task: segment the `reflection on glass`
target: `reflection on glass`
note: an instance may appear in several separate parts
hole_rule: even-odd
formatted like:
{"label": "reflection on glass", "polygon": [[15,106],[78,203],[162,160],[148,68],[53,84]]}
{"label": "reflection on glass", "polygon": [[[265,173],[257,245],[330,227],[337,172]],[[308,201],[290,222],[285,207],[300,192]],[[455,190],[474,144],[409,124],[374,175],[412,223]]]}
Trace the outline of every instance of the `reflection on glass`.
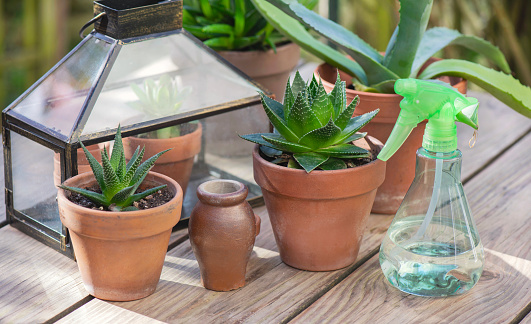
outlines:
{"label": "reflection on glass", "polygon": [[88,35],[89,39],[71,56],[53,72],[47,77],[12,110],[48,128],[67,136],[69,135],[88,94],[90,89],[97,80],[107,54],[111,47],[110,44]]}
{"label": "reflection on glass", "polygon": [[[107,79],[84,129],[82,134],[88,134],[106,129],[115,128],[117,124],[128,125],[140,122],[192,111],[258,95],[257,88],[245,79],[218,61],[214,56],[207,52],[184,34],[179,34],[138,42],[123,45],[112,67]],[[167,103],[172,109],[138,109],[138,103],[142,101],[138,88],[146,92],[146,82],[152,83],[158,92],[151,102],[171,100]],[[171,80],[172,88],[182,92],[181,95],[170,98],[160,86],[161,79],[164,75]],[[178,110],[173,109],[178,104]]]}
{"label": "reflection on glass", "polygon": [[56,199],[57,189],[54,185],[53,173],[54,171],[54,152],[48,148],[34,142],[29,139],[11,131],[12,150],[13,196],[15,209],[52,229],[61,234],[62,228],[59,216]]}

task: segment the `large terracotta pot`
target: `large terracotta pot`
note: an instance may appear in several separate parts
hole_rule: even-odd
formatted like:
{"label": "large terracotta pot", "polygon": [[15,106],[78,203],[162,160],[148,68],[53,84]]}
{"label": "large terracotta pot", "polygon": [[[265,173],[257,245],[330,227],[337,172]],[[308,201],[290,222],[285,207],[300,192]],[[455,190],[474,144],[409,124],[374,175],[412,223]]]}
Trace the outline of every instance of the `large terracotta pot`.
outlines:
{"label": "large terracotta pot", "polygon": [[[426,122],[422,122],[414,129],[399,150],[388,160],[385,181],[378,190],[372,210],[372,213],[395,214],[401,203],[414,178],[415,168],[416,150],[421,147]],[[359,103],[355,110],[354,117],[380,108],[378,115],[368,124],[364,126],[363,131],[385,142],[388,138],[392,130],[400,112],[399,104],[403,97],[396,94],[371,93],[347,89],[347,105],[358,95]],[[332,90],[337,77],[337,68],[327,64],[322,64],[314,71],[321,76],[325,88],[328,92]],[[441,80],[448,82],[462,93],[466,93],[466,81],[456,77],[445,77]],[[340,70],[340,78],[348,85],[352,84],[352,77]]]}
{"label": "large terracotta pot", "polygon": [[[205,132],[208,148],[207,152],[222,156],[232,157],[243,156],[248,156],[254,144],[241,140],[237,134],[244,134],[269,132],[269,120],[262,107],[258,104],[247,108],[234,111],[211,117],[206,120]],[[286,83],[291,72],[298,63],[300,55],[300,48],[294,42],[277,47],[277,55],[273,50],[263,51],[222,51],[217,53],[274,94],[277,100],[282,101]]]}
{"label": "large terracotta pot", "polygon": [[[147,188],[165,184],[174,194],[174,198],[164,205],[145,210],[121,212],[100,211],[82,207],[68,200],[68,193],[61,189],[58,192],[58,202],[61,221],[69,230],[76,258],[85,288],[92,295],[103,300],[126,301],[143,298],[154,292],[159,280],[172,228],[179,221],[183,196],[181,187],[169,177],[153,172],[149,172],[140,188]],[[92,173],[85,173],[73,177],[65,181],[65,185],[77,187],[93,186],[96,182]]]}
{"label": "large terracotta pot", "polygon": [[171,150],[165,153],[157,159],[152,171],[166,175],[178,182],[185,194],[186,192],[194,162],[194,158],[201,150],[201,143],[202,127],[200,123],[191,125],[197,125],[195,130],[190,133],[177,137],[165,139],[149,139],[136,137],[134,136],[123,138],[124,152],[127,161],[129,161],[138,146],[145,147],[144,160],[164,150],[171,148]]}
{"label": "large terracotta pot", "polygon": [[[285,263],[298,269],[314,271],[327,271],[339,269],[350,265],[355,262],[377,190],[384,180],[386,163],[377,159],[365,165],[342,170],[324,171],[317,170],[307,173],[303,170],[284,167],[268,162],[260,156],[258,146],[253,150],[253,163],[255,180],[261,187],[281,259]],[[378,153],[383,144],[372,137],[373,142],[377,143]]]}
{"label": "large terracotta pot", "polygon": [[203,286],[208,289],[218,291],[228,291],[245,286],[245,277],[247,264],[252,252],[256,236],[260,230],[260,218],[254,214],[252,208],[246,200],[248,190],[246,186],[239,182],[231,180],[212,180],[202,183],[197,189],[197,194],[199,201],[195,206],[190,216],[189,227],[190,242],[195,256],[198,262]]}

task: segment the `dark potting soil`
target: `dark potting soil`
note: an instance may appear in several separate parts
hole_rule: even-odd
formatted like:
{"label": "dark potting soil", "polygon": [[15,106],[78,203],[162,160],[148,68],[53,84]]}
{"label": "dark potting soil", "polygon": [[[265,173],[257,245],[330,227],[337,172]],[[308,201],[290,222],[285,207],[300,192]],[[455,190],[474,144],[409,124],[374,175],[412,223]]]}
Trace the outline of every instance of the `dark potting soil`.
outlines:
{"label": "dark potting soil", "polygon": [[[155,193],[133,203],[133,207],[134,206],[141,210],[146,209],[152,208],[163,205],[171,200],[175,196],[167,187],[160,190]],[[68,198],[70,201],[80,206],[92,209],[110,210],[100,205],[93,202],[87,198],[77,193],[71,192]],[[86,187],[82,189],[84,189],[96,192],[101,194],[101,189],[96,185],[90,187]],[[138,190],[134,193],[138,193],[146,189]]]}

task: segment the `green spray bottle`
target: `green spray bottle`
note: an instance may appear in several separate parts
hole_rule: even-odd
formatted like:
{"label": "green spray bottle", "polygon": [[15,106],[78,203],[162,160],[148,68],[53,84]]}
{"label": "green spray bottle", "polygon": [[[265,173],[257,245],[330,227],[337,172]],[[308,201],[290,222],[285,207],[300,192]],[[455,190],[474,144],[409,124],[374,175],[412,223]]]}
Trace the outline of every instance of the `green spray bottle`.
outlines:
{"label": "green spray bottle", "polygon": [[464,96],[451,87],[436,82],[413,79],[400,79],[395,82],[395,92],[405,98],[400,102],[401,111],[394,128],[378,158],[384,161],[390,158],[403,143],[414,127],[423,120],[428,119],[422,145],[417,151],[415,177],[381,245],[379,257],[383,273],[392,285],[407,293],[423,296],[445,296],[461,294],[471,289],[478,281],[483,269],[484,251],[461,184],[461,168],[462,154],[457,148],[456,121],[462,122],[477,130],[477,99]]}

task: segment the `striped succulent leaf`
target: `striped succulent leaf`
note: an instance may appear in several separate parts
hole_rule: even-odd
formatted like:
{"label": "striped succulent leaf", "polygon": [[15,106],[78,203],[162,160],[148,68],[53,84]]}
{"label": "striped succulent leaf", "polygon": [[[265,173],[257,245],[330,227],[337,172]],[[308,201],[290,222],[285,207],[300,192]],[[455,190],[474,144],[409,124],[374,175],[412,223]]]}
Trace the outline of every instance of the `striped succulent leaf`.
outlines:
{"label": "striped succulent leaf", "polygon": [[112,154],[110,159],[105,147],[102,152],[102,164],[100,165],[97,161],[81,142],[80,143],[102,192],[102,194],[85,189],[60,185],[59,187],[82,195],[94,202],[115,211],[130,210],[137,209],[132,206],[133,202],[137,201],[166,187],[165,185],[155,187],[136,194],[134,194],[158,158],[170,149],[158,153],[141,164],[144,153],[144,149],[137,148],[130,161],[126,164],[121,135],[121,130],[119,125],[115,136]]}
{"label": "striped succulent leaf", "polygon": [[308,172],[318,167],[325,170],[346,168],[346,163],[340,159],[347,159],[369,157],[369,152],[352,144],[352,141],[365,137],[366,133],[356,133],[378,113],[378,109],[360,116],[352,117],[358,101],[357,97],[347,106],[346,101],[346,91],[345,82],[341,81],[338,73],[334,89],[328,94],[325,90],[323,83],[314,76],[307,84],[297,71],[292,85],[288,79],[283,104],[261,93],[263,107],[277,133],[259,133],[239,136],[244,139],[267,147],[277,152],[291,154],[298,164]]}

